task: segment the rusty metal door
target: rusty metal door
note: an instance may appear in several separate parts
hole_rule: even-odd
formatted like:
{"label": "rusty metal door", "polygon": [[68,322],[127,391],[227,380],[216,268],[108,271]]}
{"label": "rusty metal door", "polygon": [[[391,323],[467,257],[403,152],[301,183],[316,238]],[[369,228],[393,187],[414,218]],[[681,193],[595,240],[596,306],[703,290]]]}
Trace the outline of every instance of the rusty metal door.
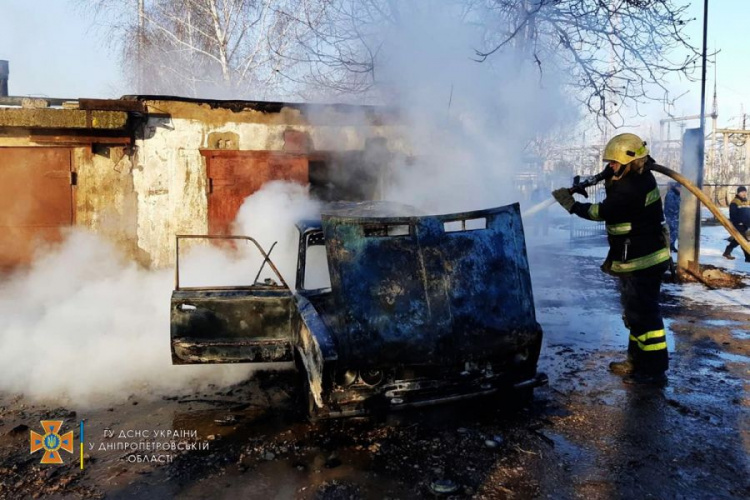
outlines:
{"label": "rusty metal door", "polygon": [[0,238],[0,268],[6,269],[31,262],[35,248],[41,244],[61,240],[60,228],[72,225],[74,219],[73,188],[73,175],[71,167],[71,150],[67,148],[0,148],[0,230],[3,234]]}
{"label": "rusty metal door", "polygon": [[258,191],[264,183],[273,180],[285,180],[307,184],[309,179],[308,170],[308,160],[306,156],[266,151],[207,151],[203,153],[207,161],[208,189],[208,225],[210,234],[223,235],[230,234],[232,224],[245,198]]}

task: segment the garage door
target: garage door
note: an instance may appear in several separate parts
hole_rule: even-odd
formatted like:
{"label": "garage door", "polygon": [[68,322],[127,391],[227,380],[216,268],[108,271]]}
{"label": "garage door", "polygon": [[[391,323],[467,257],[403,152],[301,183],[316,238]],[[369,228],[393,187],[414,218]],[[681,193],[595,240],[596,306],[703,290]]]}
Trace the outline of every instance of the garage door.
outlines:
{"label": "garage door", "polygon": [[0,148],[0,224],[0,268],[6,269],[30,262],[35,248],[46,242],[59,241],[61,237],[60,228],[69,226],[73,223],[74,213],[71,165],[71,150],[67,148]]}
{"label": "garage door", "polygon": [[209,188],[208,202],[209,234],[230,234],[232,224],[245,198],[259,190],[264,183],[273,180],[284,180],[298,182],[302,184],[308,184],[308,160],[305,156],[263,151],[258,152],[238,151],[219,151],[215,152],[202,152],[207,159],[207,168]]}

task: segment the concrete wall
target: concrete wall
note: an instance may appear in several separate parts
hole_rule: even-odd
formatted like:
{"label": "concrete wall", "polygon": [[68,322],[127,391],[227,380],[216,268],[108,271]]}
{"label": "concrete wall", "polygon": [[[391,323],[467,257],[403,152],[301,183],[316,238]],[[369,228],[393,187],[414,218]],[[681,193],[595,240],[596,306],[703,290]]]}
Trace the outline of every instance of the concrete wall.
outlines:
{"label": "concrete wall", "polygon": [[125,147],[113,147],[100,149],[100,154],[93,154],[91,147],[82,147],[73,149],[73,166],[77,173],[77,183],[75,195],[76,218],[75,224],[89,229],[110,240],[129,257],[145,265],[150,264],[148,256],[143,254],[136,243],[137,225],[137,198],[133,182],[131,157],[127,155]]}
{"label": "concrete wall", "polygon": [[377,137],[386,138],[390,151],[406,152],[406,145],[394,122],[388,123],[368,111],[353,108],[319,107],[307,109],[284,107],[279,112],[265,112],[249,109],[237,111],[194,102],[168,101],[146,101],[149,117],[143,128],[142,137],[137,140],[132,173],[132,183],[136,194],[137,218],[136,242],[142,258],[156,268],[168,266],[174,263],[174,235],[179,234],[206,234],[208,230],[208,213],[206,189],[206,163],[200,151],[204,149],[217,149],[216,139],[220,137],[225,148],[250,151],[284,151],[284,132],[291,130],[307,133],[310,139],[310,151],[348,151],[365,149],[366,140]]}

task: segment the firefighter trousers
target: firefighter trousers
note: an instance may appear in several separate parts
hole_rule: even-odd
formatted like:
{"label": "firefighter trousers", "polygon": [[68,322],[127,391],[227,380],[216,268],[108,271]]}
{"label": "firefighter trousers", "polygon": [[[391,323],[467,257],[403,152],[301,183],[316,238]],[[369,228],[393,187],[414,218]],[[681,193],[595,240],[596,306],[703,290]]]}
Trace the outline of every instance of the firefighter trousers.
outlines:
{"label": "firefighter trousers", "polygon": [[668,368],[668,355],[666,339],[666,333],[660,310],[659,302],[662,273],[654,272],[620,277],[620,291],[625,320],[630,331],[628,349],[628,357],[632,360],[635,371],[640,373],[652,375],[664,373]]}

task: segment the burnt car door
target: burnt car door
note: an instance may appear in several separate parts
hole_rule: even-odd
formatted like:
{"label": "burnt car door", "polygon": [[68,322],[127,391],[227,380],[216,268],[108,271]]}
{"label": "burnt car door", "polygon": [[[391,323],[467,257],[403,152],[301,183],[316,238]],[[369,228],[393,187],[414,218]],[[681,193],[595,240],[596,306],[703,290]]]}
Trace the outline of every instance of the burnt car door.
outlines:
{"label": "burnt car door", "polygon": [[[176,263],[175,286],[171,299],[171,344],[173,364],[263,362],[285,362],[294,360],[292,345],[292,330],[297,309],[293,294],[269,256],[255,239],[244,236],[185,236],[177,236],[176,245],[177,252]],[[250,285],[242,286],[214,286],[186,287],[180,285],[180,243],[187,239],[214,239],[231,240],[234,245],[244,240],[263,257],[261,267]],[[258,281],[263,269],[272,271],[275,278]]]}

